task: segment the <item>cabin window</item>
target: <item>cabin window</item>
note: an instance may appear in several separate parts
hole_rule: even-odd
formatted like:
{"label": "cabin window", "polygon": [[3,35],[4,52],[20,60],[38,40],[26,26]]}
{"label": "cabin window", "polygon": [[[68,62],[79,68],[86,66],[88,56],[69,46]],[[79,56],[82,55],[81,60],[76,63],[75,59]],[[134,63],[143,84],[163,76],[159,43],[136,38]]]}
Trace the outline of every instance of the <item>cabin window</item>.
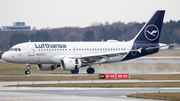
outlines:
{"label": "cabin window", "polygon": [[19,49],[18,47],[18,51],[21,51],[20,47]]}

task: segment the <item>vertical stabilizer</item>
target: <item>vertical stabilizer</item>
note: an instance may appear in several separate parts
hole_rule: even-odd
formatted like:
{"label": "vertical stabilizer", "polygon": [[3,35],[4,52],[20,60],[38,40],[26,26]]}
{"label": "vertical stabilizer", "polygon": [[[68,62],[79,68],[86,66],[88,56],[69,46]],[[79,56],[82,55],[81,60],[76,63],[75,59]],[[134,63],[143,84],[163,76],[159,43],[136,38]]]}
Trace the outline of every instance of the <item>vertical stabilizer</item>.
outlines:
{"label": "vertical stabilizer", "polygon": [[134,42],[137,43],[141,42],[146,43],[158,43],[159,41],[159,39],[160,35],[163,22],[163,21],[165,10],[160,10],[156,11],[156,12],[149,21],[150,22],[147,22],[139,32],[135,38],[134,37]]}

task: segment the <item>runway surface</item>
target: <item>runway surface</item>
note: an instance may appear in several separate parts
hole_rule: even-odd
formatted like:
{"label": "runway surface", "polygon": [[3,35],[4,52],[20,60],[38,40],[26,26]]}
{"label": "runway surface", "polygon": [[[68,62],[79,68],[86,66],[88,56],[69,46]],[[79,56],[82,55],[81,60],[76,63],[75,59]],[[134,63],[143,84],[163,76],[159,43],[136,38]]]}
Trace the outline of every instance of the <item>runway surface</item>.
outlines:
{"label": "runway surface", "polygon": [[0,59],[0,62],[6,62],[4,60]]}
{"label": "runway surface", "polygon": [[126,61],[120,63],[141,63],[156,64],[160,63],[163,64],[161,63],[166,64],[180,64],[180,57],[170,56],[171,57],[167,56],[169,57],[161,56],[157,56],[159,57],[143,57],[139,58]]}
{"label": "runway surface", "polygon": [[[90,101],[101,101],[99,100],[108,101],[120,101],[118,100],[127,101],[153,101],[155,100],[146,99],[130,98],[126,97],[126,95],[131,94],[140,93],[161,92],[180,92],[180,88],[82,88],[74,87],[70,88],[56,87],[1,87],[4,85],[17,85],[18,83],[21,84],[32,84],[32,82],[0,82],[0,100],[7,101],[15,100],[24,101],[53,101],[51,100],[56,101],[62,100],[69,101],[85,101],[83,100]],[[110,82],[121,82],[125,80],[107,80],[99,81],[97,80],[93,82],[94,83],[99,82],[97,83]],[[91,82],[92,83],[92,81],[62,81],[64,82],[59,82],[62,83],[87,83]],[[34,84],[45,83],[58,83],[57,81],[45,81],[41,82],[34,82]],[[130,80],[130,82],[138,82],[135,80]],[[165,80],[166,82],[169,81],[174,82],[173,80]],[[180,80],[177,81],[180,82]]]}
{"label": "runway surface", "polygon": [[[100,100],[107,101],[120,101],[118,100],[127,101],[155,101],[153,100],[148,99],[130,98],[126,97],[126,95],[130,94],[141,93],[162,92],[180,92],[180,88],[81,88],[75,87],[77,88],[71,87],[73,88],[53,87],[1,87],[4,85],[8,85],[29,84],[42,84],[63,83],[106,83],[127,82],[180,82],[180,80],[100,80],[102,81],[96,80],[92,80],[94,81],[39,81],[19,82],[0,82],[0,101],[57,101],[61,100],[70,101],[85,101],[83,100],[90,101],[102,101]],[[161,63],[166,64],[180,64],[180,57],[143,57],[138,59],[122,62],[120,63],[138,63],[157,64]],[[82,73],[78,73],[80,74],[32,74],[29,76],[88,76],[93,74]],[[130,73],[130,75],[135,75],[154,74],[180,74],[180,72],[138,72],[134,73]],[[0,75],[0,77],[26,77],[26,75]],[[96,73],[92,75],[99,75],[99,73]],[[0,62],[4,62],[4,61],[0,59]]]}
{"label": "runway surface", "polygon": [[[74,74],[68,73],[70,74],[30,74],[29,76],[33,77],[42,76],[90,76],[102,74],[118,74],[116,73],[96,73],[92,74],[82,73]],[[135,73],[128,73],[131,75],[141,75],[156,74],[180,74],[180,72],[137,72]],[[0,77],[26,77],[28,76],[24,74],[22,75],[0,75]]]}

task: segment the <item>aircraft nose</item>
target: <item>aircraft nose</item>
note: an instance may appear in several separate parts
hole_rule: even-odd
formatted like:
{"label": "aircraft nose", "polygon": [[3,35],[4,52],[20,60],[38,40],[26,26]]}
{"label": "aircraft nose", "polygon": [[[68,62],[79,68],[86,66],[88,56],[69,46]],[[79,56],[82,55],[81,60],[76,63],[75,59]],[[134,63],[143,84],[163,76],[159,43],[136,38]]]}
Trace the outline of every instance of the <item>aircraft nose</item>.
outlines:
{"label": "aircraft nose", "polygon": [[2,56],[2,59],[6,61],[7,61],[7,54],[5,52]]}

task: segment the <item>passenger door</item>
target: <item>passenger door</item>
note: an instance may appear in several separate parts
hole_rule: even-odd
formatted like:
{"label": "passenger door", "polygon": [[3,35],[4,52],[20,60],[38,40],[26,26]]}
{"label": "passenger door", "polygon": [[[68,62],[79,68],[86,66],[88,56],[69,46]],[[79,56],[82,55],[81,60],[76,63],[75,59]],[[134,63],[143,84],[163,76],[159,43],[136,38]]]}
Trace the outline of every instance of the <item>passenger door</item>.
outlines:
{"label": "passenger door", "polygon": [[34,45],[30,44],[28,46],[28,56],[34,56],[34,53],[33,46]]}

